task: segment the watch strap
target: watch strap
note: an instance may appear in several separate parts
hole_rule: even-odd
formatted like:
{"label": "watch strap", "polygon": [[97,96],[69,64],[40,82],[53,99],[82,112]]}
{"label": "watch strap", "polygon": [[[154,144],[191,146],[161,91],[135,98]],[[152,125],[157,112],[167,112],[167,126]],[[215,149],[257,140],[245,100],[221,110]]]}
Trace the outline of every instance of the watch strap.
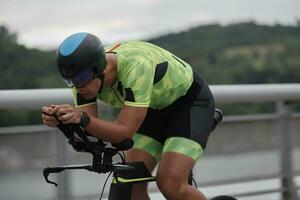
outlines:
{"label": "watch strap", "polygon": [[80,122],[81,127],[86,128],[88,125],[90,121],[90,117],[89,116],[86,112],[82,111],[82,114]]}

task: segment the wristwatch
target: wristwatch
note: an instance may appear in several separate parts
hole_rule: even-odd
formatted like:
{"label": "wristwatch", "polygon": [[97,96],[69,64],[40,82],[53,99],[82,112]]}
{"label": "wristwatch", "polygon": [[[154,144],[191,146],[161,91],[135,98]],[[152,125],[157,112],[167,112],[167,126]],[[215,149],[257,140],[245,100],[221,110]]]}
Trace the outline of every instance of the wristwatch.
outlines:
{"label": "wristwatch", "polygon": [[90,121],[90,118],[87,113],[82,111],[82,117],[81,115],[80,125],[84,128],[86,128],[88,125]]}

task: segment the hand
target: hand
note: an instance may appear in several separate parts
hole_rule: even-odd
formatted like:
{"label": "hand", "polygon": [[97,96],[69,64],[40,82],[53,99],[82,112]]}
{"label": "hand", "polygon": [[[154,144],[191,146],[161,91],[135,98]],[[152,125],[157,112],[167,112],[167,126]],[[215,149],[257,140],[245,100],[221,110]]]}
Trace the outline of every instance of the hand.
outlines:
{"label": "hand", "polygon": [[[53,110],[52,107],[47,106],[43,106],[42,109],[43,113],[42,115],[43,123],[48,126],[51,127],[56,127],[59,123],[59,122],[53,115],[52,117],[51,111]],[[45,113],[47,114],[44,114]]]}
{"label": "hand", "polygon": [[56,115],[59,120],[64,124],[80,124],[81,121],[82,111],[68,104],[63,104],[65,105],[51,105],[52,110],[50,111],[51,115]]}

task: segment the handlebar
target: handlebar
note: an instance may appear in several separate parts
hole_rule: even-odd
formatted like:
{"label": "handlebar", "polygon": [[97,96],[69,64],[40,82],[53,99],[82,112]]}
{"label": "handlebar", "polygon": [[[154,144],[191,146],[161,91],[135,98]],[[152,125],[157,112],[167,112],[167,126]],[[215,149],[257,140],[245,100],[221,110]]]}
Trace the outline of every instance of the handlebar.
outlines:
{"label": "handlebar", "polygon": [[[89,132],[77,124],[64,124],[63,125],[61,121],[57,127],[65,136],[68,140],[68,143],[72,145],[75,150],[81,152],[87,152],[93,154],[93,160],[92,165],[79,165],[56,167],[48,167],[43,170],[43,174],[46,181],[47,182],[56,186],[58,184],[48,179],[49,174],[53,173],[57,173],[61,172],[65,170],[76,169],[83,169],[99,173],[105,173],[114,170],[114,166],[112,163],[112,157],[121,151],[131,149],[134,143],[132,139],[127,138],[120,142],[120,143],[108,145],[110,143],[104,143],[104,141],[91,135]],[[121,166],[126,167],[125,159]]]}
{"label": "handlebar", "polygon": [[[118,165],[112,163],[112,157],[121,151],[131,149],[134,143],[133,140],[128,138],[124,140],[117,144],[112,144],[109,146],[100,139],[93,136],[87,131],[78,124],[62,124],[61,121],[57,127],[66,137],[68,139],[68,143],[71,144],[76,151],[85,152],[90,152],[93,156],[93,160],[92,165],[76,165],[56,167],[48,167],[43,170],[43,174],[45,179],[47,183],[53,184],[57,187],[57,183],[49,180],[48,177],[50,173],[59,173],[65,170],[76,169],[83,169],[99,173],[105,173],[113,170],[117,168],[126,170],[132,168],[132,166],[127,165],[125,160],[120,164],[116,164]],[[214,123],[212,128],[212,132],[216,127],[223,119],[223,114],[221,110],[215,108],[214,117]],[[78,141],[79,138],[83,141]],[[45,113],[43,114],[49,115]]]}

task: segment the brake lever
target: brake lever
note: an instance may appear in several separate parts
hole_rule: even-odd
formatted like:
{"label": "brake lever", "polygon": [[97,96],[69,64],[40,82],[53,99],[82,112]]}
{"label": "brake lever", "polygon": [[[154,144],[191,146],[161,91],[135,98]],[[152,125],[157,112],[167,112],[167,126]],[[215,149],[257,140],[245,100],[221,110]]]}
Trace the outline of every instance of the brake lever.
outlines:
{"label": "brake lever", "polygon": [[48,167],[44,169],[43,172],[44,177],[47,183],[55,185],[57,188],[58,184],[57,183],[49,180],[48,177],[51,172],[52,174],[52,170]]}
{"label": "brake lever", "polygon": [[54,182],[49,180],[48,177],[50,173],[57,173],[61,172],[65,170],[65,168],[61,167],[51,167],[53,168],[47,167],[48,168],[44,168],[43,173],[45,179],[47,183],[52,184],[54,184],[57,188],[58,184]]}

